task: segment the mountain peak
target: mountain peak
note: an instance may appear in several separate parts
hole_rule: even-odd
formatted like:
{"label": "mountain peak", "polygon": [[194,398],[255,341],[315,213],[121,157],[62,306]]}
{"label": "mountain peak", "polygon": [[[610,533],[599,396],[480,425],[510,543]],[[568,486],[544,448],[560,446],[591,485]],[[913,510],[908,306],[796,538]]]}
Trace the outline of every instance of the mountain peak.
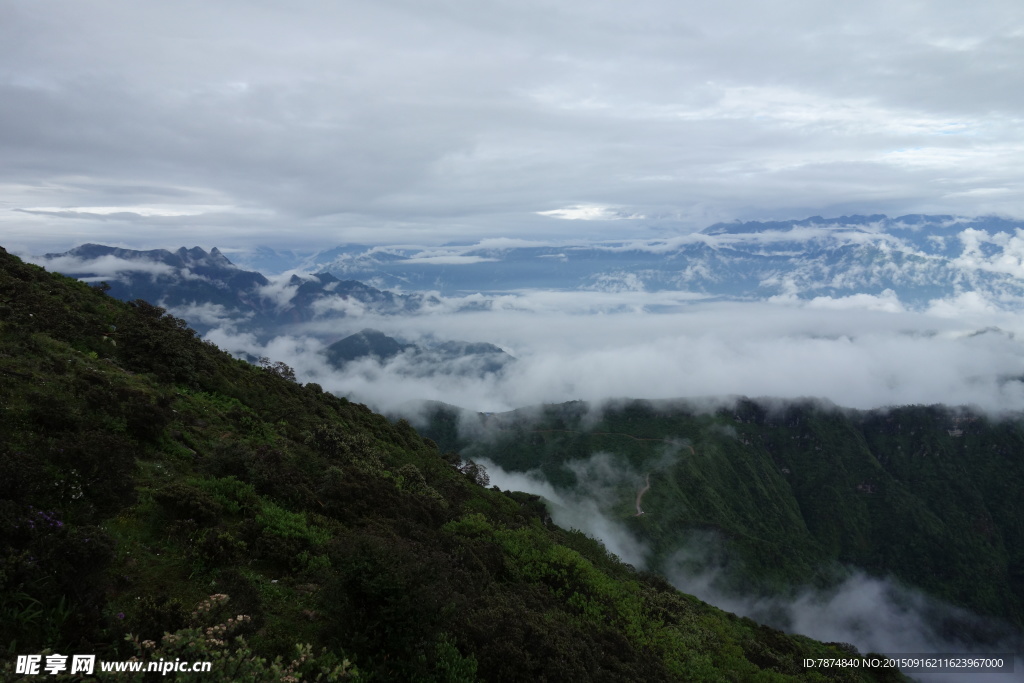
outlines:
{"label": "mountain peak", "polygon": [[[730,223],[716,223],[699,232],[706,235],[736,234],[791,231],[795,228],[803,227],[843,228],[868,226],[884,222],[888,223],[892,221],[884,214],[841,216],[833,218],[825,218],[818,215],[799,220],[769,221],[737,221]],[[922,216],[920,218],[927,221],[942,217]]]}
{"label": "mountain peak", "polygon": [[219,249],[214,247],[209,253],[197,246],[190,249],[183,247],[179,248],[175,253],[185,265],[205,265],[214,267],[229,268],[236,268],[232,262],[224,256]]}
{"label": "mountain peak", "polygon": [[374,357],[380,360],[385,360],[395,357],[407,349],[414,348],[413,345],[405,344],[377,330],[370,328],[364,328],[359,332],[344,338],[330,345],[326,351],[328,360],[334,367],[339,367],[347,362],[367,357]]}

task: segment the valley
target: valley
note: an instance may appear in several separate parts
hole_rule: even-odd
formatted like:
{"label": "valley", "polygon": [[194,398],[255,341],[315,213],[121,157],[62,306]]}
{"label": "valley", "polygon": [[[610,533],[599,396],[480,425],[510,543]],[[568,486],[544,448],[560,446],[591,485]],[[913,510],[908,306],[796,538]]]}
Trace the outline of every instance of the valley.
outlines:
{"label": "valley", "polygon": [[1024,446],[1024,420],[1018,415],[999,418],[942,406],[907,406],[858,412],[824,404],[735,397],[704,400],[577,402],[483,415],[436,404],[423,412],[422,433],[488,468],[493,484],[532,492],[548,500],[553,520],[599,538],[624,560],[668,577],[676,586],[723,607],[785,629],[817,635],[829,633],[863,647],[940,648],[969,651],[1017,642],[1022,614],[1021,502],[1018,493]]}

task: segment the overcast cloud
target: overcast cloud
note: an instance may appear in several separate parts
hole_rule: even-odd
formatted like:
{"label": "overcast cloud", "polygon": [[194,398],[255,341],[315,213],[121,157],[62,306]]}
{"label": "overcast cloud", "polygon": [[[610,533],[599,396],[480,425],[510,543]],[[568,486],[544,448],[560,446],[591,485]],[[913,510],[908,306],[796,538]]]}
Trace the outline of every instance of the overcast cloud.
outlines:
{"label": "overcast cloud", "polygon": [[301,2],[136,3],[126,0],[0,0],[0,230],[5,246],[24,251],[63,250],[86,240],[139,247],[272,245],[316,248],[344,242],[428,244],[487,237],[626,236],[698,229],[718,220],[868,213],[935,212],[1024,216],[1020,74],[1024,68],[1024,5],[1014,0],[975,3],[896,0],[862,3],[732,0],[713,4],[652,0],[625,3],[581,1]]}

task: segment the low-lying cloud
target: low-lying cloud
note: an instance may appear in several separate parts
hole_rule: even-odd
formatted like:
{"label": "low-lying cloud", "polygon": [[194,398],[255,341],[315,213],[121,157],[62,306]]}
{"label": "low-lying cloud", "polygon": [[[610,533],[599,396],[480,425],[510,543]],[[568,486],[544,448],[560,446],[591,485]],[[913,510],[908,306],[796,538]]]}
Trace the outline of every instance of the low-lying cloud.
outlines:
{"label": "low-lying cloud", "polygon": [[616,484],[620,489],[622,480],[639,482],[642,486],[642,476],[616,466],[606,454],[598,454],[590,459],[573,463],[580,477],[580,486],[573,490],[555,489],[539,471],[521,472],[508,472],[489,460],[481,459],[476,461],[487,469],[491,484],[506,490],[525,491],[546,499],[553,523],[567,529],[577,529],[603,542],[608,551],[637,568],[646,568],[648,549],[620,523],[605,513],[610,501],[609,492]]}
{"label": "low-lying cloud", "polygon": [[[58,256],[50,258],[28,258],[53,272],[70,273],[89,273],[91,276],[80,278],[86,281],[96,281],[104,279],[116,280],[130,273],[144,273],[153,277],[178,275],[179,271],[170,265],[150,259],[132,259],[120,258],[111,254],[92,259],[85,259],[74,256]],[[196,277],[190,271],[184,270],[179,272],[184,277]]]}
{"label": "low-lying cloud", "polygon": [[[565,466],[577,476],[579,482],[572,490],[554,487],[540,471],[508,472],[489,460],[479,460],[487,469],[491,483],[503,489],[525,491],[545,498],[553,521],[564,528],[575,528],[603,542],[607,549],[636,567],[660,572],[677,588],[725,610],[789,632],[806,635],[822,641],[854,644],[861,653],[893,655],[979,654],[1016,653],[1019,647],[1011,627],[950,605],[890,578],[872,577],[860,571],[835,567],[832,572],[846,577],[829,588],[791,587],[786,593],[769,596],[742,593],[729,578],[734,568],[725,561],[720,539],[708,532],[694,531],[680,535],[680,550],[659,566],[651,566],[647,547],[632,535],[615,511],[627,482],[642,488],[644,477],[622,465],[620,460],[606,453],[594,453],[590,458],[567,462]],[[967,683],[977,680],[977,674],[938,673],[914,675],[914,679],[929,682]],[[985,674],[985,680],[997,683],[1024,682],[1024,672],[1018,655],[1014,674]],[[668,448],[663,461],[648,464],[653,470],[672,461],[680,449]]]}
{"label": "low-lying cloud", "polygon": [[[419,399],[439,400],[472,410],[498,412],[535,404],[580,400],[595,401],[624,397],[649,399],[733,395],[825,398],[841,406],[864,409],[890,405],[947,403],[997,411],[1024,409],[1024,325],[1017,316],[961,298],[934,304],[932,314],[877,309],[876,305],[821,307],[819,303],[781,303],[703,302],[662,296],[667,312],[649,314],[630,294],[608,295],[596,313],[587,305],[603,300],[595,292],[509,295],[483,311],[461,312],[445,303],[426,314],[407,316],[360,316],[302,328],[264,344],[251,335],[235,335],[228,326],[206,336],[227,350],[267,356],[294,365],[301,378],[388,412]],[[493,342],[518,359],[499,373],[447,373],[444,367],[429,375],[409,372],[408,359],[400,357],[384,362],[368,358],[335,371],[321,354],[327,344],[368,326],[413,343],[422,338]]]}
{"label": "low-lying cloud", "polygon": [[[1013,674],[985,673],[984,680],[999,683],[1024,682],[1024,670],[1019,654],[1019,638],[1007,624],[981,617],[961,608],[955,607],[893,579],[873,577],[858,570],[852,570],[844,581],[830,588],[794,587],[789,594],[766,597],[748,595],[720,588],[719,579],[729,571],[728,565],[696,572],[685,569],[687,564],[712,559],[714,542],[704,539],[698,546],[707,557],[694,557],[695,550],[691,548],[658,568],[675,587],[722,609],[789,632],[805,635],[822,641],[854,644],[862,654],[956,656],[971,654],[1004,654],[1016,659]],[[912,673],[913,679],[927,682],[970,683],[978,680],[978,673]]]}

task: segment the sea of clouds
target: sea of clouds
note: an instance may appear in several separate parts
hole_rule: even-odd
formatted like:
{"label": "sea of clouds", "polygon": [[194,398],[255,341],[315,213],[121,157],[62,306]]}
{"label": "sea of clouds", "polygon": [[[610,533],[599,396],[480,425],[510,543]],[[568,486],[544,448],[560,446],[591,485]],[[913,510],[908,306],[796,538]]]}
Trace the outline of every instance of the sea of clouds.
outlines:
{"label": "sea of clouds", "polygon": [[[1016,313],[969,294],[934,302],[924,311],[905,311],[891,295],[746,302],[702,300],[688,293],[523,292],[492,297],[443,298],[420,314],[405,316],[355,315],[288,328],[270,339],[236,331],[230,323],[207,332],[206,337],[232,353],[266,356],[293,365],[299,378],[389,413],[399,411],[412,400],[438,400],[476,411],[498,412],[540,403],[632,397],[649,399],[727,395],[824,398],[844,407],[865,408],[918,403],[968,405],[995,412],[1024,409],[1024,320]],[[380,362],[369,357],[338,370],[327,365],[323,352],[329,343],[367,327],[413,343],[434,338],[495,343],[517,359],[499,373],[447,372],[444,366],[423,374],[411,354]]]}

